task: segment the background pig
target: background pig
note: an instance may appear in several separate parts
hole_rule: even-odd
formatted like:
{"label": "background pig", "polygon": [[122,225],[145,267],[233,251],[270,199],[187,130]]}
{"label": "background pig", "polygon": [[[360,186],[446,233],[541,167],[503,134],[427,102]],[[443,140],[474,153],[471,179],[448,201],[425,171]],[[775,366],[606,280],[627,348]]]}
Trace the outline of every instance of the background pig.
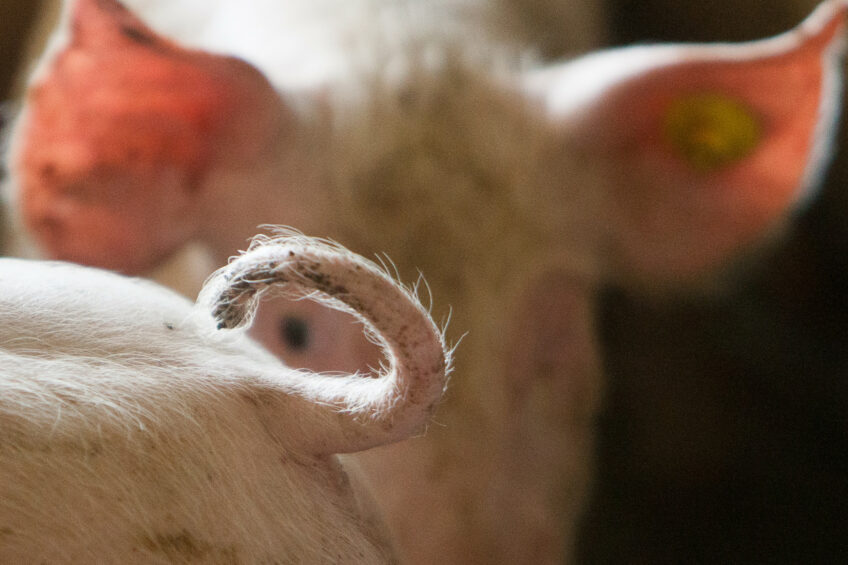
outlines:
{"label": "background pig", "polygon": [[[593,326],[594,291],[604,279],[665,288],[691,281],[770,232],[818,172],[832,111],[833,58],[841,23],[838,4],[830,4],[796,33],[762,44],[734,48],[646,48],[604,54],[573,64],[533,70],[492,5],[456,3],[449,23],[427,7],[405,3],[346,4],[349,9],[322,12],[327,4],[221,5],[218,11],[157,11],[154,4],[133,3],[156,30],[208,51],[239,54],[261,69],[168,43],[115,7],[80,2],[73,38],[61,35],[38,74],[12,162],[25,191],[20,199],[29,225],[55,254],[126,270],[144,269],[157,263],[188,237],[200,239],[222,257],[233,252],[259,222],[285,222],[339,239],[365,252],[388,250],[403,274],[423,270],[437,293],[455,306],[458,328],[470,328],[456,385],[438,419],[446,426],[420,440],[369,454],[362,461],[404,556],[414,561],[547,562],[567,553],[589,482],[594,410],[600,389]],[[338,364],[353,356],[368,364],[371,353],[337,319],[281,302],[261,313],[257,325],[270,346],[299,365]],[[80,104],[82,92],[101,92],[104,102],[93,111]],[[66,110],[39,124],[39,106]],[[292,319],[309,333],[289,332]],[[693,116],[709,125],[690,130]],[[186,16],[198,21],[180,34]]]}
{"label": "background pig", "polygon": [[[195,308],[177,294],[149,283],[79,266],[14,259],[0,259],[0,559],[5,562],[216,563],[382,563],[391,560],[378,526],[363,514],[335,454],[359,451],[421,433],[442,393],[450,360],[441,335],[417,299],[379,268],[340,248],[292,235],[256,240],[251,249],[215,274],[205,286]],[[355,375],[329,377],[287,368],[240,332],[221,331],[250,323],[258,297],[272,287],[357,313],[387,352],[387,368],[375,378]]]}

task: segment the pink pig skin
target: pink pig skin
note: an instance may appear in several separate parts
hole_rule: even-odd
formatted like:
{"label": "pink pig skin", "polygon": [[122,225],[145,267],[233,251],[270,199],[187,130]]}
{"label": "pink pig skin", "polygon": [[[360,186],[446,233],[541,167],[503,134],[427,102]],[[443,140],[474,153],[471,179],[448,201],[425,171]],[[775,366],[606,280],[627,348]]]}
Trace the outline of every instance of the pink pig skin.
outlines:
{"label": "pink pig skin", "polygon": [[[603,52],[569,63],[541,65],[505,38],[494,4],[449,2],[451,20],[439,8],[403,2],[324,4],[222,2],[218,9],[197,11],[196,24],[150,0],[131,2],[155,32],[113,2],[77,1],[65,21],[75,32],[54,44],[33,78],[28,104],[17,127],[12,163],[21,218],[50,254],[130,272],[156,265],[189,239],[204,243],[220,262],[239,248],[259,223],[289,224],[311,234],[327,235],[362,253],[386,252],[406,279],[423,271],[439,304],[451,304],[456,335],[467,331],[448,396],[427,436],[367,453],[358,458],[404,560],[413,563],[558,563],[571,554],[575,529],[591,486],[595,415],[603,390],[594,326],[595,292],[604,280],[655,292],[692,285],[780,232],[798,201],[808,196],[823,163],[836,103],[835,90],[845,4],[828,1],[797,29],[771,40],[733,46],[653,46]],[[283,301],[268,302],[257,320],[258,337],[281,356],[310,367],[352,369],[374,364],[374,353],[347,320]],[[671,105],[703,95],[718,97],[756,125],[752,147],[706,168],[694,166],[667,133]],[[306,321],[315,349],[290,348],[277,331],[292,316]],[[166,151],[172,127],[188,141]]]}

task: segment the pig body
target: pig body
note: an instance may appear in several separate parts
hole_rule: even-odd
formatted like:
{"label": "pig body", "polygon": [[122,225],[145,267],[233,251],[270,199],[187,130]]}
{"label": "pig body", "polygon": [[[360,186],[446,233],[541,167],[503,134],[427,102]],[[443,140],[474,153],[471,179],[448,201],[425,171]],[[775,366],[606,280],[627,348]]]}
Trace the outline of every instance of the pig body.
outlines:
{"label": "pig body", "polygon": [[[773,40],[743,46],[643,48],[604,53],[572,64],[540,66],[532,39],[516,34],[505,3],[471,1],[221,2],[209,10],[199,2],[130,1],[140,20],[112,1],[76,0],[34,78],[27,106],[18,124],[11,162],[24,223],[53,256],[138,273],[157,265],[187,240],[201,241],[220,261],[238,249],[259,223],[280,223],[333,238],[362,253],[387,252],[405,278],[423,272],[440,303],[453,306],[452,327],[467,331],[452,387],[427,436],[357,455],[403,560],[412,563],[560,563],[571,553],[574,531],[591,484],[595,414],[603,389],[594,328],[594,292],[603,281],[629,282],[646,289],[686,285],[776,230],[819,169],[831,121],[843,3],[830,2],[799,29]],[[375,353],[348,322],[299,302],[279,300],[259,309],[254,335],[293,366],[353,371],[375,363]],[[310,339],[293,339],[286,329],[291,319],[305,324]]]}
{"label": "pig body", "polygon": [[[414,433],[426,425],[431,405],[440,397],[446,368],[439,333],[412,297],[374,267],[336,249],[299,240],[259,246],[209,282],[198,306],[152,283],[68,264],[0,259],[0,302],[3,321],[0,341],[0,558],[5,562],[282,563],[382,563],[392,560],[378,523],[364,513],[334,452],[354,451]],[[251,299],[243,297],[275,282],[302,292],[318,291],[339,300],[340,293],[301,275],[347,285],[343,301],[375,318],[381,311],[361,288],[381,289],[381,301],[394,294],[393,309],[401,315],[405,330],[390,336],[381,332],[392,316],[382,316],[373,329],[397,360],[386,379],[323,377],[289,369],[240,331],[220,330],[238,325],[251,315]],[[398,342],[397,338],[416,339],[416,346]]]}

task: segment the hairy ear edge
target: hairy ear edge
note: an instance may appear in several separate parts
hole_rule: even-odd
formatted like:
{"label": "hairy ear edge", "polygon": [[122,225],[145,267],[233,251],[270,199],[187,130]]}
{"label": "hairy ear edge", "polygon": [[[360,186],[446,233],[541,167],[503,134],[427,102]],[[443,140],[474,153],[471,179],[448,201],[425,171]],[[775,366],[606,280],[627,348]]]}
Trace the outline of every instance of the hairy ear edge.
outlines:
{"label": "hairy ear edge", "polygon": [[686,283],[718,269],[734,257],[756,247],[808,200],[829,155],[839,103],[840,63],[844,47],[845,16],[848,5],[842,0],[825,2],[797,28],[773,39],[739,44],[644,46],[612,50],[528,76],[524,87],[539,101],[549,120],[589,162],[598,162],[609,182],[609,269],[613,277],[648,285]]}

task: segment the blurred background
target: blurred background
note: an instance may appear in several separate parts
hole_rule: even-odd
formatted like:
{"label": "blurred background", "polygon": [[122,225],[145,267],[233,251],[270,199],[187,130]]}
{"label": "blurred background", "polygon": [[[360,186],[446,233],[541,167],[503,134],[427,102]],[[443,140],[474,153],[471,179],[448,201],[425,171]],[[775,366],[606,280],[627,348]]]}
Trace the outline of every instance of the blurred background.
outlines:
{"label": "blurred background", "polygon": [[[798,219],[794,233],[759,266],[745,275],[734,292],[722,298],[657,305],[609,288],[603,302],[602,325],[609,389],[601,426],[598,486],[581,534],[580,561],[592,563],[845,563],[848,553],[848,292],[848,129],[842,119],[834,161],[817,200]],[[795,26],[817,3],[805,0],[713,0],[705,3],[668,0],[611,0],[610,36],[615,44],[651,41],[742,41],[774,35]]]}
{"label": "blurred background", "polygon": [[39,1],[14,0],[3,0],[0,4],[0,93],[3,99],[7,99],[11,94],[11,88],[15,71],[19,63],[19,56],[28,36],[28,31],[39,8]]}
{"label": "blurred background", "polygon": [[[578,561],[587,563],[837,563],[848,558],[848,300],[848,126],[840,125],[836,157],[818,197],[799,217],[793,233],[759,265],[744,274],[733,292],[723,296],[658,303],[611,288],[605,290],[601,311],[601,326],[608,381],[606,406],[601,416],[597,487],[581,530]],[[664,41],[739,41],[765,37],[787,30],[803,19],[817,3],[811,0],[713,0],[709,3],[666,0],[608,0],[607,45]],[[0,0],[0,100],[13,98],[15,72],[28,46],[28,36],[40,3],[33,0]]]}

